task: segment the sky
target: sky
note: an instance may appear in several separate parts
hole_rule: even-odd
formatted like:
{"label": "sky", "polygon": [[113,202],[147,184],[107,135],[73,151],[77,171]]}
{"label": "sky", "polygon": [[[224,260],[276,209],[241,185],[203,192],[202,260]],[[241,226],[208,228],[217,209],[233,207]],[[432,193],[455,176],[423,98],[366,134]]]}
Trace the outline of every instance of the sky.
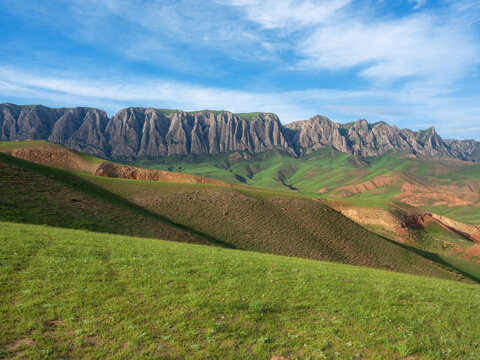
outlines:
{"label": "sky", "polygon": [[480,1],[473,0],[133,0],[0,0],[0,101],[21,104],[41,104],[53,107],[89,106],[104,109],[110,116],[127,106],[137,106],[189,110],[212,109],[236,112],[274,112],[284,124],[322,114],[336,122],[348,122],[363,118],[371,122],[383,121],[402,128],[423,129],[433,125],[443,138],[480,139]]}

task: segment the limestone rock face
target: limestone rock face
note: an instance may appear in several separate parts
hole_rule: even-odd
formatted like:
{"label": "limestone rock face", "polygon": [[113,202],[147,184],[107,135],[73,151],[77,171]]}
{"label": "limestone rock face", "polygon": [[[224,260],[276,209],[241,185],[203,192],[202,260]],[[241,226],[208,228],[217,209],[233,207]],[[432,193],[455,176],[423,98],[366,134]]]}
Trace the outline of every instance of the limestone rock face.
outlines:
{"label": "limestone rock face", "polygon": [[106,113],[100,110],[87,108],[73,108],[67,110],[57,119],[47,140],[51,142],[58,143],[75,150],[102,157],[106,157],[109,152],[109,145],[105,137],[105,129],[109,119]]}
{"label": "limestone rock face", "polygon": [[180,111],[168,116],[154,109],[148,108],[130,108],[122,110],[112,117],[106,128],[106,135],[110,141],[111,151],[110,158],[115,159],[123,159],[143,157],[196,154],[214,154],[232,151],[241,151],[260,152],[272,148],[276,148],[295,155],[295,151],[290,146],[284,134],[285,131],[278,118],[273,114],[259,114],[257,120],[251,123],[229,112],[222,112],[217,114],[207,111],[191,113]]}
{"label": "limestone rock face", "polygon": [[480,142],[473,140],[458,140],[446,139],[445,142],[447,146],[448,146],[453,157],[460,159],[471,160],[476,161],[480,161]]}
{"label": "limestone rock face", "polygon": [[9,140],[46,139],[51,133],[56,120],[63,115],[64,110],[51,109],[40,105],[29,107],[21,107],[11,104],[0,104],[0,140],[5,141]]}
{"label": "limestone rock face", "polygon": [[5,103],[0,105],[0,141],[39,139],[61,144],[69,148],[104,158],[119,161],[133,160],[144,157],[197,154],[215,154],[227,152],[239,152],[256,153],[271,149],[284,151],[292,156],[300,156],[327,146],[342,152],[362,156],[377,156],[390,150],[394,150],[427,156],[443,156],[466,160],[480,161],[480,142],[472,140],[443,140],[432,127],[426,130],[414,132],[408,129],[400,129],[382,122],[371,124],[364,120],[346,124],[335,123],[322,116],[316,116],[308,120],[297,121],[283,126],[275,114],[259,113],[253,119],[247,120],[229,112],[208,111],[188,112],[181,111],[167,112],[152,108],[132,107],[123,109],[110,118],[103,110],[81,107],[66,109],[54,109],[42,106],[19,106]]}
{"label": "limestone rock face", "polygon": [[250,122],[230,112],[220,112],[202,111],[191,113],[180,111],[167,115],[158,110],[151,108],[132,107],[123,109],[109,119],[104,111],[89,108],[51,109],[41,106],[24,107],[11,104],[0,104],[0,140],[11,140],[42,139],[61,144],[69,148],[97,156],[114,160],[131,160],[143,157],[196,154],[214,154],[233,151],[261,152],[270,149],[279,149],[296,157],[296,152],[289,143],[287,131],[282,125],[276,115],[267,113],[259,113],[254,121]]}
{"label": "limestone rock face", "polygon": [[446,143],[436,132],[434,127],[416,132],[408,129],[400,129],[382,122],[371,124],[362,119],[352,123],[344,124],[335,123],[322,116],[316,116],[310,119],[291,123],[284,126],[293,132],[292,140],[294,148],[301,153],[310,153],[323,147],[328,146],[342,152],[366,157],[380,155],[390,150],[394,150],[427,156],[441,156],[452,157],[464,160],[473,160],[471,156],[475,147],[471,143],[468,151],[462,148],[463,141],[457,140]]}

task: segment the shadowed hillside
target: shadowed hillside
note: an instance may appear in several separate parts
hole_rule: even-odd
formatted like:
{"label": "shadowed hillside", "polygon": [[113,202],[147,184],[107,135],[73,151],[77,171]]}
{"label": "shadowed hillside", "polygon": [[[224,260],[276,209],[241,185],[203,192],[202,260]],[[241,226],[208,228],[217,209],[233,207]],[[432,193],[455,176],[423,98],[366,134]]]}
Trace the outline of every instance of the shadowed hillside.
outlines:
{"label": "shadowed hillside", "polygon": [[85,179],[155,213],[211,236],[231,245],[236,249],[251,250],[275,254],[325,260],[414,273],[430,274],[434,276],[446,276],[428,261],[369,231],[320,202],[299,196],[290,196],[277,192],[182,184],[150,182],[103,178],[83,175]]}
{"label": "shadowed hillside", "polygon": [[102,232],[168,239],[178,241],[184,241],[208,244],[220,244],[205,236],[176,225],[170,221],[129,202],[107,190],[99,188],[69,172],[35,164],[0,153],[0,218],[5,221],[51,225],[70,228],[85,229]]}

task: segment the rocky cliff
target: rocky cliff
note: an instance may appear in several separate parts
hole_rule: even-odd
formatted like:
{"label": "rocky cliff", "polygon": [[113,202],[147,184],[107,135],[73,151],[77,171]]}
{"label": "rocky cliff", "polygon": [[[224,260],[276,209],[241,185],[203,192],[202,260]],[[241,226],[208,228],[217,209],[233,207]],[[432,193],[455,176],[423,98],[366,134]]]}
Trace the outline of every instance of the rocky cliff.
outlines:
{"label": "rocky cliff", "polygon": [[101,110],[90,108],[53,109],[42,106],[21,106],[5,103],[0,105],[0,141],[39,139],[61,144],[69,148],[97,156],[118,161],[132,160],[143,157],[197,154],[213,154],[235,151],[261,152],[270,149],[278,149],[294,156],[310,153],[324,147],[331,147],[342,152],[363,156],[377,156],[389,150],[396,150],[428,156],[443,156],[466,160],[480,160],[480,143],[472,140],[442,140],[433,127],[423,131],[414,132],[408,129],[400,129],[382,122],[370,125],[365,119],[347,124],[339,124],[319,115],[307,120],[299,121],[283,126],[275,114],[259,113],[246,119],[227,111],[169,112],[151,108],[132,107],[123,109],[110,118]]}
{"label": "rocky cliff", "polygon": [[232,151],[240,151],[261,152],[271,148],[276,148],[295,155],[295,151],[290,145],[285,136],[285,130],[276,115],[267,113],[259,113],[256,120],[252,122],[245,120],[230,112],[217,112],[203,111],[190,113],[179,111],[168,116],[157,110],[150,108],[128,108],[122,110],[111,118],[106,128],[105,133],[109,140],[111,157],[117,159],[126,157],[161,156],[195,154],[214,154]]}
{"label": "rocky cliff", "polygon": [[33,139],[38,140],[42,139],[61,144],[69,148],[105,158],[116,160],[130,160],[143,157],[195,154],[214,154],[232,151],[241,151],[260,152],[274,148],[296,155],[286,136],[287,131],[281,124],[277,116],[269,113],[259,113],[253,121],[249,121],[229,112],[220,112],[202,111],[189,113],[181,111],[168,115],[159,110],[150,108],[132,107],[123,109],[109,119],[104,111],[88,108],[52,109],[42,106],[19,106],[11,104],[0,104],[0,141],[7,141]]}
{"label": "rocky cliff", "polygon": [[331,147],[342,152],[362,156],[377,156],[391,150],[403,151],[409,153],[430,156],[445,156],[458,158],[464,160],[471,160],[468,152],[452,151],[437,133],[433,127],[425,130],[415,132],[408,129],[400,129],[382,122],[370,124],[365,120],[361,120],[351,123],[343,124],[335,123],[322,116],[316,116],[312,119],[294,122],[285,126],[293,132],[292,142],[295,149],[304,153],[309,153],[326,146]]}
{"label": "rocky cliff", "polygon": [[474,161],[480,161],[480,142],[473,140],[458,140],[446,139],[445,142],[449,148],[451,153],[453,157],[461,159],[466,159]]}

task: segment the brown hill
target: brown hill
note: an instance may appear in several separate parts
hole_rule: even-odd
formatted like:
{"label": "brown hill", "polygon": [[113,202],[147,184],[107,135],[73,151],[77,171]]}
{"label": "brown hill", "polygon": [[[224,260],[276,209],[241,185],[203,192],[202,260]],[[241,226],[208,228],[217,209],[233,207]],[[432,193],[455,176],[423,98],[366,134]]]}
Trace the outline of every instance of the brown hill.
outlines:
{"label": "brown hill", "polygon": [[166,171],[145,169],[113,163],[89,156],[66,148],[61,146],[43,141],[27,141],[23,142],[13,142],[0,144],[0,152],[2,152],[21,159],[65,170],[85,172],[99,176],[139,180],[205,184],[229,186],[236,186],[224,182],[194,175]]}
{"label": "brown hill", "polygon": [[128,179],[133,180],[160,181],[166,182],[187,183],[205,184],[214,185],[220,185],[229,187],[233,187],[237,186],[216,180],[189,174],[157,170],[152,170],[118,164],[116,163],[105,162],[98,165],[94,175],[107,177]]}

